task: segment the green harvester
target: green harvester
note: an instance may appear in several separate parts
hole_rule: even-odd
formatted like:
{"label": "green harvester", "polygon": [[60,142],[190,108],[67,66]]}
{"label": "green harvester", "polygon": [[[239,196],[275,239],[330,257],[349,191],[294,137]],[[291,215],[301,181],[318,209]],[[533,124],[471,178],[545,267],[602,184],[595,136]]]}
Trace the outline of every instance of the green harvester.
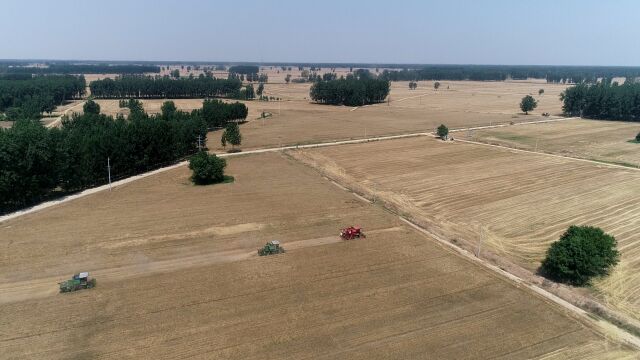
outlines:
{"label": "green harvester", "polygon": [[281,247],[279,241],[275,240],[274,240],[265,244],[263,248],[259,249],[258,250],[258,255],[261,256],[273,255],[283,253],[285,252],[284,248]]}
{"label": "green harvester", "polygon": [[88,289],[92,288],[96,286],[96,281],[94,278],[90,278],[88,272],[82,272],[77,274],[76,274],[70,279],[59,283],[60,292],[63,293],[71,292],[84,289]]}

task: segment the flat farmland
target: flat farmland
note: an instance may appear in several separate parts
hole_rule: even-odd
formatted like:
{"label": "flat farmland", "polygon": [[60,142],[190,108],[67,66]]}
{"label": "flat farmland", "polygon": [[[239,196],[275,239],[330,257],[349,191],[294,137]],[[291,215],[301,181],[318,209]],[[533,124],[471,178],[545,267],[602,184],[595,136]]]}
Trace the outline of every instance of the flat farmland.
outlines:
{"label": "flat farmland", "polygon": [[[0,225],[0,351],[6,359],[39,358],[179,358],[280,359],[323,358],[376,359],[419,358],[533,358],[618,359],[638,356],[633,350],[609,341],[562,309],[439,246],[435,241],[408,227],[376,205],[366,204],[317,175],[316,171],[278,153],[230,158],[228,170],[236,182],[204,187],[190,186],[188,169],[182,167],[5,222]],[[58,294],[56,282],[79,270],[88,270],[99,280],[96,289],[65,295]],[[336,237],[339,227],[357,222],[367,230],[367,239],[344,242]],[[285,255],[257,257],[258,246],[271,239],[280,239],[288,251]]]}
{"label": "flat farmland", "polygon": [[[451,128],[522,122],[549,119],[540,115],[543,111],[558,115],[562,110],[558,95],[564,89],[565,85],[542,84],[538,82],[473,82],[469,81],[443,82],[439,91],[433,91],[432,82],[419,82],[418,90],[408,90],[408,82],[392,82],[390,102],[360,107],[330,106],[311,103],[309,99],[310,84],[265,84],[265,95],[281,98],[280,102],[245,101],[250,111],[249,122],[241,126],[243,137],[243,148],[248,149],[361,138],[373,136],[392,135],[414,132],[431,132],[442,123]],[[520,98],[534,92],[541,103],[536,112],[525,115],[520,112],[519,106]],[[222,151],[218,131],[209,134],[208,147],[215,151]],[[273,115],[263,120],[257,118],[264,111]],[[545,95],[537,96],[537,90],[542,87],[546,89]]]}
{"label": "flat farmland", "polygon": [[602,302],[637,319],[640,318],[640,238],[640,172],[540,154],[526,153],[486,146],[441,141],[425,137],[408,139],[290,152],[295,156],[358,191],[383,200],[445,237],[470,244],[475,250],[482,235],[482,248],[533,271],[537,269],[550,243],[556,240],[571,224],[599,226],[616,237],[622,257],[620,263],[609,277],[595,282],[595,291]]}
{"label": "flat farmland", "polygon": [[[204,99],[139,99],[142,104],[145,111],[150,114],[155,114],[160,113],[162,104],[166,101],[173,101],[178,109],[187,112],[189,112],[193,110],[202,108],[202,106]],[[99,104],[101,108],[101,113],[114,116],[120,114],[128,116],[129,112],[129,108],[119,108],[119,99],[98,99],[94,101]]]}
{"label": "flat farmland", "polygon": [[640,167],[640,145],[633,141],[640,130],[640,124],[629,122],[572,119],[566,121],[524,125],[478,130],[471,132],[460,132],[455,135],[464,139],[528,150],[534,150],[567,156]]}

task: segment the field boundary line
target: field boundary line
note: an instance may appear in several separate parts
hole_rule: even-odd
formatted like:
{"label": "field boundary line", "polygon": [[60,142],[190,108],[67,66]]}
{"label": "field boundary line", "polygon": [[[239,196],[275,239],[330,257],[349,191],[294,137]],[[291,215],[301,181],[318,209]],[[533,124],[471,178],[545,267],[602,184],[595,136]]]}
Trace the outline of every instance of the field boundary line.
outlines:
{"label": "field boundary line", "polygon": [[[181,162],[165,167],[160,168],[113,182],[111,185],[107,184],[87,189],[75,194],[64,196],[58,199],[47,201],[22,210],[0,216],[0,223],[12,219],[39,211],[96,193],[118,187],[125,184],[167,171],[183,166],[187,165],[189,161],[181,161]],[[233,153],[215,154],[219,157],[231,157],[264,153],[277,152],[287,150],[311,148],[351,144],[397,139],[430,135],[428,132],[415,133],[358,139],[300,145],[294,145],[270,148],[266,148]]]}
{"label": "field boundary line", "polygon": [[640,349],[640,338],[625,330],[601,318],[594,319],[592,314],[552,293],[525,280],[489,262],[477,257],[471,252],[456,245],[448,241],[406,218],[398,214],[399,219],[416,230],[434,239],[470,261],[481,265],[504,277],[513,282],[517,285],[521,285],[541,296],[572,312],[598,329],[606,337],[611,331],[615,332],[616,337],[623,342]]}
{"label": "field boundary line", "polygon": [[[274,152],[289,150],[315,148],[332,146],[354,144],[407,138],[425,136],[433,136],[433,133],[429,131],[392,135],[387,135],[356,139],[324,142],[318,143],[299,145],[292,145],[257,149],[234,153],[229,153],[215,154],[220,157],[229,157]],[[25,209],[20,210],[0,216],[0,223],[15,218],[42,210],[99,192],[110,189],[109,184],[105,184],[92,188],[86,189],[76,194],[61,197],[61,198],[44,202]],[[114,188],[126,184],[133,181],[174,169],[178,167],[187,165],[189,161],[183,161],[176,164],[164,167],[116,181],[110,185]],[[521,124],[530,124],[569,120],[574,118],[563,118],[559,119],[551,119],[525,122],[512,125],[508,124],[501,124],[455,129],[450,130],[450,132],[456,132],[470,130],[477,130],[509,126],[513,126]],[[455,140],[457,141],[473,143],[474,142],[463,140]],[[482,145],[489,145],[482,143],[476,143]],[[618,166],[624,168],[629,169],[628,167]],[[572,158],[567,157],[567,159],[576,159]],[[593,163],[602,164],[597,162]]]}
{"label": "field boundary line", "polygon": [[515,148],[507,146],[487,143],[475,141],[457,139],[454,141],[476,145],[488,146],[517,152],[540,155],[568,160],[579,161],[588,163],[600,166],[605,166],[618,169],[632,170],[636,171],[640,171],[640,168],[636,167],[627,166],[593,160],[550,153]]}
{"label": "field boundary line", "polygon": [[460,128],[450,129],[449,132],[460,132],[474,130],[479,130],[497,128],[515,126],[536,124],[540,124],[556,122],[573,120],[580,119],[580,117],[562,117],[558,118],[539,120],[535,120],[519,122],[514,122],[513,124],[509,123],[504,123],[493,125],[488,125],[472,127]]}
{"label": "field boundary line", "polygon": [[[447,240],[447,234],[438,235],[415,222],[415,220],[409,220],[404,210],[396,204],[381,197],[381,207],[415,229],[436,240],[447,249],[459,254],[464,258],[484,266],[498,275],[502,275],[517,287],[523,285],[546,300],[556,304],[562,309],[569,311],[569,315],[575,315],[576,320],[580,321],[591,330],[607,338],[612,336],[619,342],[640,350],[640,337],[634,333],[637,328],[634,322],[625,316],[621,317],[615,312],[602,314],[595,310],[589,310],[588,303],[586,309],[580,306],[580,301],[577,305],[563,297],[543,288],[544,283],[539,284],[527,278],[530,274],[526,269],[524,274],[517,275],[519,267],[514,274],[508,270],[513,264],[509,262],[503,264],[507,269],[502,268],[500,263],[493,263],[491,259],[478,258],[474,252],[453,241]],[[293,159],[299,161],[317,171],[329,181],[339,183],[342,187],[346,187],[348,192],[367,198],[374,195],[370,193],[371,189],[366,187],[358,190],[348,181],[338,181],[336,177],[326,172],[323,168],[294,156]],[[632,330],[627,330],[625,326],[630,326]],[[378,204],[378,199],[371,202]]]}

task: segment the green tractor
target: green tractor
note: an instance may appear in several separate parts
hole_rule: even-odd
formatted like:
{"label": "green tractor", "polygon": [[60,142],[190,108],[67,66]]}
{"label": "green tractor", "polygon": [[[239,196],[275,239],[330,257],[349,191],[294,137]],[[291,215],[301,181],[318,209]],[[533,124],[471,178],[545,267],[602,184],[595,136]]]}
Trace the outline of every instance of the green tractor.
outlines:
{"label": "green tractor", "polygon": [[279,241],[275,240],[274,240],[265,244],[263,248],[259,249],[258,250],[258,255],[261,256],[273,255],[283,253],[285,252],[284,248],[281,247]]}
{"label": "green tractor", "polygon": [[90,278],[88,272],[82,272],[77,274],[76,274],[70,279],[59,283],[60,291],[62,293],[71,292],[84,289],[88,289],[92,288],[96,286],[96,281],[94,278]]}

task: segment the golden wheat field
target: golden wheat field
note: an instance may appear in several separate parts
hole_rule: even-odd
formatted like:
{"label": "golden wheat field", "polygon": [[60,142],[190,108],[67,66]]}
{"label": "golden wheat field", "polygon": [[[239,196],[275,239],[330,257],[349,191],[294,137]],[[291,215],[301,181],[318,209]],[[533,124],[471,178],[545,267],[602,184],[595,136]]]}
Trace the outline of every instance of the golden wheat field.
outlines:
{"label": "golden wheat field", "polygon": [[556,240],[571,224],[598,226],[616,236],[622,256],[620,263],[609,277],[596,281],[594,287],[599,298],[608,305],[635,318],[640,318],[640,238],[638,234],[640,230],[640,172],[634,169],[617,168],[595,163],[540,154],[517,152],[502,148],[453,142],[445,142],[425,137],[370,143],[293,152],[295,156],[365,193],[379,196],[446,237],[477,244],[483,235],[483,247],[533,271],[537,269],[550,243]]}
{"label": "golden wheat field", "polygon": [[[187,167],[179,168],[2,223],[0,237],[3,253],[0,264],[0,351],[6,359],[39,358],[182,358],[273,359],[331,358],[357,359],[438,358],[508,358],[609,359],[633,358],[637,352],[607,339],[556,305],[441,247],[432,239],[412,229],[376,205],[365,203],[318,175],[316,171],[280,154],[265,154],[230,158],[228,173],[236,178],[233,183],[202,187],[191,186]],[[99,280],[96,289],[58,295],[56,282],[85,269]],[[344,242],[337,235],[339,228],[356,223],[363,226],[368,238]],[[255,249],[271,239],[279,239],[288,252],[277,256],[258,257]]]}

